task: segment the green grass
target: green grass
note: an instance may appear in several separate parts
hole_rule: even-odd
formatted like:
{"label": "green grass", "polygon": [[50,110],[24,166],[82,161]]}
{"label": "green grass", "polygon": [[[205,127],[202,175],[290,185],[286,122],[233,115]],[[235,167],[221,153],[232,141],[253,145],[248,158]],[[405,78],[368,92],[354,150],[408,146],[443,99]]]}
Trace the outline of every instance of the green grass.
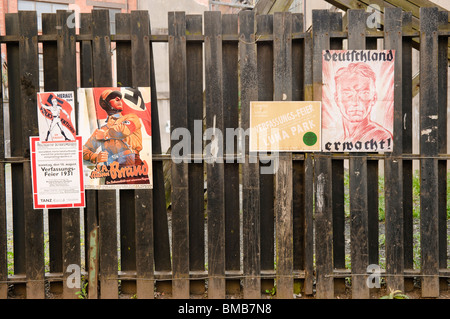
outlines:
{"label": "green grass", "polygon": [[[413,175],[412,181],[413,199],[413,219],[420,219],[420,176],[419,171],[415,171]],[[378,194],[379,216],[379,221],[385,222],[385,181],[383,175],[379,175],[378,180]],[[344,177],[344,181],[345,193],[344,197],[345,209],[345,215],[348,219],[350,216],[350,209],[349,186],[349,171],[345,169]],[[447,218],[450,219],[450,172],[449,172],[446,179],[447,185],[447,206]]]}

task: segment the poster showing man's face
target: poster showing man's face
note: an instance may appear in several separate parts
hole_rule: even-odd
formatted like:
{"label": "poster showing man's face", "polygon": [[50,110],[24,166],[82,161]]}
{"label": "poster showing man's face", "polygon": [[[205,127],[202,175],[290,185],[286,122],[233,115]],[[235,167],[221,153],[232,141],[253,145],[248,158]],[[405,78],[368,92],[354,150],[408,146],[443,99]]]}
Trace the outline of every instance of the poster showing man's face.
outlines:
{"label": "poster showing man's face", "polygon": [[322,120],[322,147],[324,151],[339,152],[384,152],[392,150],[393,142],[393,97],[394,51],[388,50],[324,50],[323,55]]}
{"label": "poster showing man's face", "polygon": [[372,109],[377,100],[377,97],[375,83],[376,78],[375,74],[370,67],[363,63],[352,64],[347,67],[339,69],[335,79],[336,86],[335,97],[335,101],[339,108],[343,117],[350,122],[360,122],[369,116]]}

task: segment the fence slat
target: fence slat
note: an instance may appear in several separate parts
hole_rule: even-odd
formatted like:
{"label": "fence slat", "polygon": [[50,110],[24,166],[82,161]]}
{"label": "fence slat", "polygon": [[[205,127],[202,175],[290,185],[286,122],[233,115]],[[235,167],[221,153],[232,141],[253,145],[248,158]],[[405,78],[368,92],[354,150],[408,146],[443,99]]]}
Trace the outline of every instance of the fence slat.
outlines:
{"label": "fence slat", "polygon": [[[402,37],[402,43],[402,108],[403,120],[402,145],[403,149],[402,154],[413,154],[412,120],[413,113],[412,110],[412,94],[407,94],[412,91],[412,39],[408,37]],[[403,241],[404,251],[404,269],[413,269],[414,265],[413,234],[414,234],[413,219],[413,161],[409,160],[403,159],[403,214],[403,233],[404,237]],[[407,32],[412,30],[412,16],[411,12],[402,12],[402,32]],[[413,290],[414,286],[413,278],[405,278],[405,291]]]}
{"label": "fence slat", "polygon": [[[327,299],[334,298],[333,264],[332,253],[333,246],[332,239],[332,175],[331,158],[322,153],[319,156],[314,158],[315,210],[315,242],[316,264],[316,297],[320,299]],[[313,28],[312,32],[313,38],[313,61],[312,65],[313,77],[313,100],[322,101],[322,50],[328,49],[330,45],[329,33],[331,29],[329,12],[325,10],[313,10],[312,14]]]}
{"label": "fence slat", "polygon": [[[189,298],[189,231],[188,227],[189,223],[189,201],[188,164],[185,159],[181,161],[176,161],[171,163],[172,193],[172,253],[173,271],[172,294],[174,298]],[[182,129],[187,129],[188,112],[187,105],[186,28],[186,18],[184,12],[169,12],[168,24],[169,26],[169,64],[170,86],[170,114],[171,132]],[[173,138],[171,140],[172,150],[181,141]],[[183,149],[179,156],[189,156],[191,152]],[[179,135],[180,140],[186,138],[183,135]]]}
{"label": "fence slat", "polygon": [[[117,233],[116,194],[115,190],[102,190],[97,192],[99,232],[99,251],[100,297],[103,299],[118,299],[118,286],[117,275],[118,267],[117,244],[117,240],[111,240],[111,234]],[[105,87],[112,86],[111,48],[109,24],[109,14],[107,10],[92,10],[92,17],[93,55],[93,83],[94,87]]]}
{"label": "fence slat", "polygon": [[[99,191],[93,190],[86,190],[85,194],[86,198],[86,206],[84,210],[85,238],[85,264],[88,271],[89,279],[93,278],[98,278],[98,246],[91,247],[90,235],[94,230],[96,234],[98,234],[97,193]],[[93,87],[93,48],[92,41],[85,40],[80,42],[80,83],[81,87]],[[80,35],[87,35],[92,36],[92,13],[80,13]],[[98,299],[98,281],[94,283],[92,280],[89,280],[89,299]],[[97,269],[90,269],[88,265],[90,265],[91,257],[96,259],[91,260],[96,263]],[[95,249],[92,254],[90,252]]]}
{"label": "fence slat", "polygon": [[[36,104],[36,95],[39,84],[38,57],[37,32],[37,19],[36,12],[30,11],[18,12],[18,17],[20,29],[19,53],[20,99],[22,130],[23,131],[21,145],[25,159],[30,157],[30,148],[29,137],[38,135]],[[42,210],[33,211],[33,204],[31,178],[31,163],[27,161],[22,165],[23,175],[23,207],[25,231],[25,254],[27,282],[26,287],[27,299],[39,299],[44,298],[45,294],[44,289],[44,257],[43,234],[43,217]]]}
{"label": "fence slat", "polygon": [[[293,298],[293,195],[292,157],[292,153],[280,153],[278,168],[275,174],[275,213],[276,223],[275,227],[276,233],[276,260],[277,268],[276,274],[277,298],[282,299]],[[292,101],[292,14],[275,12],[274,18],[274,100],[281,101],[285,100]]]}
{"label": "fence slat", "polygon": [[[304,270],[306,245],[305,234],[305,201],[307,200],[305,197],[305,161],[294,161],[293,164],[293,249],[293,270]],[[304,84],[303,86],[304,76],[303,72],[304,66],[304,61],[303,38],[302,40],[292,41],[292,101],[303,101],[304,93]],[[292,15],[292,33],[298,33],[303,32],[303,14],[296,13]],[[304,285],[304,279],[294,279],[294,293],[300,293]]]}
{"label": "fence slat", "polygon": [[[67,21],[69,17],[72,13],[67,11],[59,11],[58,9],[56,16],[58,35],[57,42],[58,68],[58,91],[73,91],[75,105],[77,105],[77,98],[76,94],[77,86],[76,51],[75,28],[69,28]],[[63,298],[68,299],[74,299],[79,297],[75,294],[80,288],[71,288],[66,284],[67,278],[71,273],[66,271],[69,265],[73,264],[77,265],[81,265],[80,242],[80,209],[63,209],[61,212],[61,231],[63,235],[62,240],[62,261],[63,283]]]}
{"label": "fence slat", "polygon": [[[274,178],[274,174],[262,174],[258,172],[259,176],[260,198],[259,211],[260,209],[260,234],[269,234],[266,236],[260,236],[260,266],[261,270],[274,270]],[[257,78],[258,82],[257,87],[258,101],[273,101],[273,41],[261,41],[257,43]],[[257,15],[257,37],[269,36],[273,36],[273,14],[268,15]],[[274,286],[274,279],[269,279],[261,278],[261,291],[270,291]],[[272,162],[266,163],[259,162],[260,168],[268,169]],[[247,39],[251,39],[249,35]]]}
{"label": "fence slat", "polygon": [[[447,151],[448,136],[447,129],[447,117],[448,85],[448,37],[438,37],[438,44],[438,118],[438,152],[445,155]],[[447,161],[441,159],[438,163],[438,215],[438,230],[439,236],[438,240],[439,254],[439,269],[447,269],[447,226],[447,176],[448,170]],[[443,29],[448,27],[448,11],[439,11],[438,20],[438,29]],[[448,290],[447,278],[440,278],[440,285],[441,289]]]}
{"label": "fence slat", "polygon": [[[225,241],[226,271],[240,271],[240,203],[238,199],[240,195],[239,184],[239,163],[235,160],[227,160],[224,166],[225,204]],[[224,128],[239,128],[239,87],[238,64],[238,42],[224,42],[222,45],[224,71],[223,72],[223,90],[227,93],[223,95],[224,117]],[[222,18],[222,33],[225,35],[232,35],[237,36],[238,32],[238,15],[232,14],[225,14]],[[230,140],[224,130],[224,149],[226,154],[238,154],[238,138],[230,135]],[[229,280],[226,283],[228,293],[239,293],[240,289],[240,283],[239,279]]]}
{"label": "fence slat", "polygon": [[[137,189],[133,191],[133,198],[130,202],[135,212],[135,235],[136,255],[136,294],[139,299],[154,299],[154,233],[153,202],[154,194],[153,190],[147,189]],[[130,16],[131,20],[130,25],[132,38],[131,45],[131,53],[132,85],[135,87],[146,87],[151,86],[152,69],[151,50],[149,39],[151,29],[148,11],[132,11]],[[152,96],[151,102],[154,101]]]}
{"label": "fence slat", "polygon": [[[195,160],[188,166],[189,184],[189,268],[192,271],[205,271],[205,211],[204,188],[204,165],[202,160]],[[194,137],[191,141],[191,149],[196,156],[202,154],[203,149],[198,147],[203,145],[194,140],[196,136],[203,136],[203,43],[189,42],[186,45],[187,75],[187,90],[188,94],[187,98],[188,112],[188,129]],[[186,31],[194,35],[202,35],[202,15],[186,15]],[[202,294],[205,292],[205,280],[191,281],[191,293]]]}
{"label": "fence slat", "polygon": [[[438,8],[420,8],[420,87],[420,155],[428,157],[436,156],[439,150],[438,139],[438,116],[439,112],[438,103],[438,78],[435,73],[438,68],[438,38],[437,34],[438,24]],[[420,205],[421,251],[422,275],[426,275],[422,279],[422,297],[439,297],[439,291],[438,272],[439,268],[438,227],[438,202],[435,197],[438,192],[438,166],[437,159],[431,158],[422,158],[421,163]]]}
{"label": "fence slat", "polygon": [[[305,254],[304,258],[305,264],[305,283],[304,292],[308,295],[313,295],[314,269],[314,236],[313,231],[314,227],[313,218],[313,214],[314,206],[313,202],[314,194],[314,163],[312,153],[305,153],[305,180],[310,182],[305,184],[305,226]],[[304,80],[304,101],[311,101],[314,99],[313,94],[313,45],[312,36],[305,37],[303,46],[304,52],[304,67],[303,74]]]}
{"label": "fence slat", "polygon": [[[364,153],[353,154],[355,156],[349,159],[349,180],[350,186],[349,193],[350,199],[351,235],[351,264],[352,274],[357,274],[352,277],[352,298],[369,298],[369,290],[366,284],[367,276],[360,276],[365,273],[368,265],[368,222],[367,163]],[[365,34],[360,30],[365,30],[366,25],[365,10],[348,10],[348,45],[349,49],[365,49]],[[369,182],[378,184],[378,180]]]}
{"label": "fence slat", "polygon": [[[379,181],[379,160],[367,160],[368,200],[368,238],[369,242],[368,251],[369,256],[368,259],[370,264],[379,264],[379,183],[374,183],[369,181]],[[366,50],[377,50],[378,44],[377,46],[378,39],[374,38],[366,37]],[[366,22],[371,13],[366,12]],[[372,153],[368,153],[369,156]]]}
{"label": "fence slat", "polygon": [[[8,238],[7,217],[6,192],[5,184],[6,186],[5,164],[1,163],[0,166],[0,242],[6,243],[0,246],[0,299],[7,299],[8,287],[7,281],[8,277],[8,269],[7,242]],[[3,76],[0,80],[0,110],[2,110],[0,113],[0,161],[3,162],[5,159],[5,136],[4,123],[5,125],[4,107],[5,93],[3,89]],[[0,45],[0,57],[2,53],[2,45]]]}
{"label": "fence slat", "polygon": [[223,121],[223,82],[222,53],[222,18],[220,12],[204,12],[204,26],[205,38],[204,42],[205,54],[205,80],[208,85],[205,90],[206,114],[206,120],[207,128],[212,129],[212,135],[210,138],[210,159],[207,165],[207,192],[208,202],[207,206],[208,226],[208,270],[209,274],[208,291],[208,297],[212,299],[221,299],[225,297],[225,204],[225,197],[223,181],[224,179],[224,165],[220,158],[223,154],[223,149],[221,144],[223,140],[213,128],[218,128],[220,132],[224,132]]}
{"label": "fence slat", "polygon": [[[261,264],[260,255],[260,217],[259,212],[260,198],[259,161],[254,158],[257,154],[253,153],[249,153],[249,140],[248,135],[244,135],[244,141],[245,149],[242,150],[245,155],[242,171],[243,221],[243,246],[244,298],[260,298],[261,294],[261,282],[258,277],[260,274]],[[258,99],[257,57],[255,38],[255,16],[254,12],[246,11],[239,12],[240,36],[239,48],[240,54],[241,90],[241,126],[244,131],[250,128],[250,101]]]}
{"label": "fence slat", "polygon": [[[346,265],[345,256],[345,225],[346,221],[345,216],[345,208],[344,199],[345,195],[344,180],[344,159],[331,159],[332,175],[332,194],[333,216],[333,257],[334,269],[345,269]],[[342,14],[338,12],[332,12],[330,15],[330,27],[332,31],[342,31],[343,23]],[[335,293],[341,293],[345,291],[345,278],[334,278],[334,287]],[[330,49],[335,50],[342,50],[343,46],[342,39],[336,38],[337,39],[330,38]]]}
{"label": "fence slat", "polygon": [[[49,269],[51,273],[63,273],[62,243],[63,241],[62,226],[62,209],[49,209],[48,214],[49,250]],[[43,44],[44,91],[48,92],[53,91],[58,91],[58,53],[57,42],[48,42]],[[57,29],[56,14],[42,14],[42,30],[43,34],[57,34]],[[59,290],[52,287],[58,283],[50,283],[50,292]]]}
{"label": "fence slat", "polygon": [[[402,160],[394,158],[401,154],[403,150],[402,144],[403,140],[402,134],[403,132],[402,85],[402,37],[401,33],[402,29],[402,20],[397,18],[402,14],[401,8],[385,8],[385,14],[386,18],[385,25],[385,49],[395,50],[394,91],[394,123],[393,132],[394,144],[392,153],[385,159],[386,221],[386,272],[389,276],[386,279],[388,289],[399,290],[404,291],[404,281],[402,275],[404,271],[403,230],[403,207],[402,200],[398,200],[403,197],[402,166]],[[409,91],[404,94],[411,94]]]}
{"label": "fence slat", "polygon": [[[134,203],[134,190],[119,190],[120,202],[120,261],[121,271],[136,271],[136,228],[136,217]],[[117,86],[121,87],[132,86],[132,55],[130,42],[120,42],[116,44],[117,78]],[[118,13],[115,18],[116,24],[116,34],[131,34],[131,14],[122,13]],[[136,293],[136,286],[135,281],[121,280],[121,293]]]}

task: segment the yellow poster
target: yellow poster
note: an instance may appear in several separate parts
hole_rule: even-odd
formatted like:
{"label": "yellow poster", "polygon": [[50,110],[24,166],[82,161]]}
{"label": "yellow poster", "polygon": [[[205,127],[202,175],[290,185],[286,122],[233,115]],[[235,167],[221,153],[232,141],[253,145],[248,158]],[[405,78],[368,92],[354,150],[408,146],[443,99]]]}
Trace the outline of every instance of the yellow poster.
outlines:
{"label": "yellow poster", "polygon": [[250,104],[250,151],[283,152],[309,152],[321,150],[321,102],[317,101],[252,101]]}

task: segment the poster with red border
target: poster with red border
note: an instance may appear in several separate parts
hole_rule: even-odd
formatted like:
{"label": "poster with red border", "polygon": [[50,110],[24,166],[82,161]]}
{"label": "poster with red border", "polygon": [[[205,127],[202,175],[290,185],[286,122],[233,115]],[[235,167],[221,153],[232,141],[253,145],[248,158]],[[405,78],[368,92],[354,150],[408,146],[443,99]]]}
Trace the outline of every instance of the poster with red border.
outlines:
{"label": "poster with red border", "polygon": [[151,92],[150,87],[95,87],[95,88],[78,88],[78,130],[83,142],[83,161],[85,184],[85,189],[129,189],[152,188],[152,138],[151,115]]}
{"label": "poster with red border", "polygon": [[74,140],[76,136],[75,117],[75,97],[73,91],[59,91],[57,92],[41,92],[37,93],[38,111],[38,122],[40,141],[61,141]]}
{"label": "poster with red border", "polygon": [[85,207],[85,201],[84,178],[82,164],[82,141],[80,135],[73,141],[49,142],[41,142],[38,137],[30,137],[32,185],[33,193],[33,203],[34,209],[47,209],[68,208]]}
{"label": "poster with red border", "polygon": [[389,152],[393,150],[394,84],[395,50],[323,50],[322,55],[322,151],[327,152]]}

